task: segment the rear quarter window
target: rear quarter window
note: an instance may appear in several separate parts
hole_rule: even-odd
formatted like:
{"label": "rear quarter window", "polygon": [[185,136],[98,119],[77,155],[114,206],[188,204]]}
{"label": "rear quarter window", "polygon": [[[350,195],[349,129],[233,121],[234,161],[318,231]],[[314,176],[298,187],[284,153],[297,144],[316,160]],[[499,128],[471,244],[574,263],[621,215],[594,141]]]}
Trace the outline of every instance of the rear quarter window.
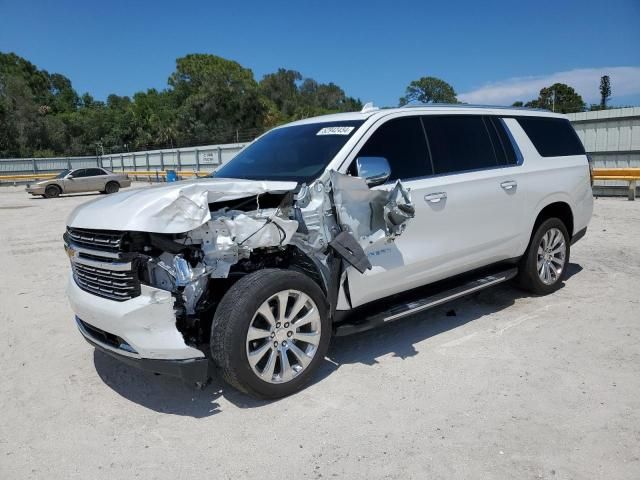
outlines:
{"label": "rear quarter window", "polygon": [[531,117],[517,117],[516,119],[527,135],[540,155],[546,157],[581,155],[585,154],[584,148],[579,138],[568,120],[557,118]]}

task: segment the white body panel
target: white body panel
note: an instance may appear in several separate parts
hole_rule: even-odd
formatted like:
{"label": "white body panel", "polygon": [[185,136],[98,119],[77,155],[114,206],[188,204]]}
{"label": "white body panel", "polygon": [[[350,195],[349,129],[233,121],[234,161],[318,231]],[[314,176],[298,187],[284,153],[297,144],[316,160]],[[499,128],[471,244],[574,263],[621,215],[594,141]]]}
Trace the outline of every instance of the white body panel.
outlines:
{"label": "white body panel", "polygon": [[141,295],[123,302],[118,302],[96,296],[80,289],[70,273],[67,288],[67,293],[72,309],[80,319],[93,326],[119,336],[135,349],[138,354],[133,354],[98,341],[94,337],[90,340],[99,344],[104,348],[122,355],[138,358],[163,359],[183,359],[200,358],[204,356],[200,350],[187,346],[181,334],[176,328],[174,312],[174,299],[170,292],[143,285]]}
{"label": "white body panel", "polygon": [[[356,306],[492,263],[518,256],[524,224],[522,213],[524,206],[523,195],[517,190],[504,190],[499,184],[518,178],[519,166],[476,172],[442,176],[404,182],[404,186],[411,188],[411,194],[416,210],[416,216],[407,226],[406,231],[391,244],[366,250],[373,267],[362,275],[351,267],[348,272],[352,305]],[[425,199],[429,194],[445,193],[446,197],[434,202]]]}

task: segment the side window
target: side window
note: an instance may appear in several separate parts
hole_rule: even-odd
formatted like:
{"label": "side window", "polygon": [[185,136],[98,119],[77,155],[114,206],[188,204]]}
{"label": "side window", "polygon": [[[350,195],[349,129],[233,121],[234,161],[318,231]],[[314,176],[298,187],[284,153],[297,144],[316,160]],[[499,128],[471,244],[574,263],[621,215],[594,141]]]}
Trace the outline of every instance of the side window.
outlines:
{"label": "side window", "polygon": [[367,156],[385,157],[388,161],[391,168],[390,180],[405,179],[427,176],[432,174],[426,141],[419,117],[405,117],[391,120],[380,126],[367,141],[358,154],[359,157]]}
{"label": "side window", "polygon": [[86,170],[86,176],[98,176],[105,175],[105,173],[102,169],[96,168],[91,168]]}
{"label": "side window", "polygon": [[518,162],[518,157],[514,149],[513,141],[506,130],[507,127],[501,119],[497,117],[487,116],[485,120],[493,144],[495,149],[497,160],[499,165],[516,165]]}
{"label": "side window", "polygon": [[87,169],[80,169],[73,171],[73,172],[71,176],[74,178],[79,178],[87,176],[86,171],[87,173]]}
{"label": "side window", "polygon": [[544,157],[579,155],[585,155],[585,150],[578,136],[568,120],[559,118],[543,117],[517,117],[518,122],[532,142],[539,154]]}
{"label": "side window", "polygon": [[489,135],[489,130],[485,124],[482,116],[430,116],[423,117],[434,168],[436,174],[452,173],[494,167],[498,165],[495,151]]}

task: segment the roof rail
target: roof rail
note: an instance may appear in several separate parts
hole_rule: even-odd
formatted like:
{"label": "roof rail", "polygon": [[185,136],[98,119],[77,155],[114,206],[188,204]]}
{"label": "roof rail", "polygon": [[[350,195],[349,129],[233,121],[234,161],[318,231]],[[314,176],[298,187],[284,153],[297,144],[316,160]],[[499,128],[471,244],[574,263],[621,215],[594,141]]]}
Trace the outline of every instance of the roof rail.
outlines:
{"label": "roof rail", "polygon": [[514,110],[537,111],[554,113],[549,111],[549,110],[538,108],[507,106],[491,105],[471,104],[459,103],[455,104],[445,103],[421,103],[415,104],[406,104],[399,108],[421,108],[430,107],[443,108],[441,107],[450,108],[476,108],[480,109],[485,108],[497,109]]}

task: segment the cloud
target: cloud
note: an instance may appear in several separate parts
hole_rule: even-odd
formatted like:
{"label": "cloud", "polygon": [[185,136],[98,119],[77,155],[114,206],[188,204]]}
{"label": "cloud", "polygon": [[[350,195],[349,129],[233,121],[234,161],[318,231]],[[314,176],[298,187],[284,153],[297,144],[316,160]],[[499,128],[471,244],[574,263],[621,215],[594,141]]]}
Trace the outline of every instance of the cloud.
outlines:
{"label": "cloud", "polygon": [[465,93],[458,95],[459,100],[467,103],[482,104],[509,105],[518,100],[526,102],[537,97],[541,88],[557,83],[564,83],[570,85],[582,96],[586,103],[596,103],[600,101],[599,86],[601,76],[610,75],[613,98],[640,94],[640,67],[634,66],[623,66],[621,67],[608,67],[577,69],[555,73],[543,76],[516,77],[497,82],[491,83]]}

